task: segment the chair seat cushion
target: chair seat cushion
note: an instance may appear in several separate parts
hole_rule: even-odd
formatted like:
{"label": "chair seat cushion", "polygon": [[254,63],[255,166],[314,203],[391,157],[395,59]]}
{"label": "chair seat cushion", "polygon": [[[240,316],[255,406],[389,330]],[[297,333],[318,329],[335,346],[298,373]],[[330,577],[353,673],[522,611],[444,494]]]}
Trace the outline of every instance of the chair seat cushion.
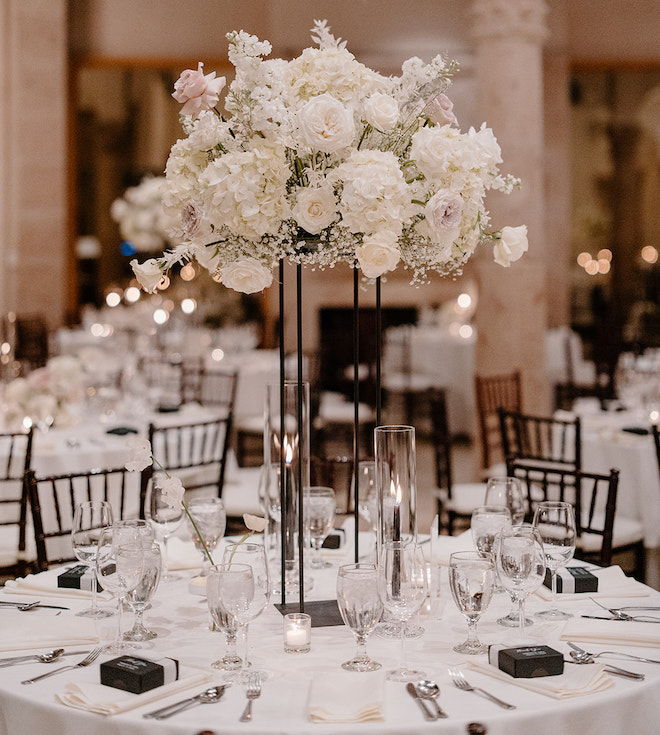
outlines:
{"label": "chair seat cushion", "polygon": [[470,515],[475,508],[484,504],[486,488],[486,483],[477,482],[473,483],[454,483],[452,486],[452,495],[449,499],[445,490],[441,489],[435,489],[434,494],[442,499],[445,510],[461,515]]}
{"label": "chair seat cushion", "polygon": [[[635,544],[643,541],[643,528],[641,522],[634,519],[624,518],[615,518],[613,532],[613,541],[612,546],[613,550]],[[596,534],[585,533],[581,535],[577,545],[581,551],[589,553],[599,553],[602,545],[602,537]],[[603,524],[603,519],[595,515],[593,525],[594,527],[601,528]]]}

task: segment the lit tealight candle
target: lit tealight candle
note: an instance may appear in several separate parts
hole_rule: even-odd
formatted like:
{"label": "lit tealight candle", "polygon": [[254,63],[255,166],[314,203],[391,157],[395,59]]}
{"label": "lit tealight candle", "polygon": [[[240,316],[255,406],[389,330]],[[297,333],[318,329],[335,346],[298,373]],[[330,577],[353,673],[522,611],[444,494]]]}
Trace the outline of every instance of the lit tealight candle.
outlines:
{"label": "lit tealight candle", "polygon": [[302,653],[310,651],[311,645],[311,618],[308,614],[302,613],[291,613],[284,616],[284,649],[286,653]]}

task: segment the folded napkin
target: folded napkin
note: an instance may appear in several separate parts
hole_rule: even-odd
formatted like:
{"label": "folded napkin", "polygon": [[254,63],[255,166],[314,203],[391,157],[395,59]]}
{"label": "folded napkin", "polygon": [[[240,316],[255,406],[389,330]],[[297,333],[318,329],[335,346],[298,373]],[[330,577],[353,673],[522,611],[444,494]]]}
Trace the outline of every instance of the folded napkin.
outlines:
{"label": "folded napkin", "polygon": [[628,621],[587,619],[576,616],[566,621],[560,636],[560,640],[613,645],[638,646],[652,648],[660,648],[660,624],[655,623]]}
{"label": "folded napkin", "polygon": [[66,684],[64,691],[55,695],[58,701],[70,707],[102,715],[109,716],[128,711],[163,699],[171,695],[194,688],[200,688],[200,692],[211,679],[213,674],[196,670],[191,672],[174,682],[156,688],[141,694],[136,694],[96,683]]}
{"label": "folded napkin", "polygon": [[[92,596],[91,591],[57,587],[57,578],[67,567],[57,567],[41,573],[28,575],[23,578],[5,581],[4,592],[11,594],[31,596],[34,600],[43,597],[51,597],[82,600],[91,600]],[[113,596],[107,592],[98,592],[98,599],[104,601],[112,600]]]}
{"label": "folded napkin", "polygon": [[530,678],[515,678],[492,665],[468,660],[467,665],[470,669],[499,680],[556,699],[566,699],[601,692],[613,686],[613,682],[609,675],[604,672],[605,664],[585,665],[573,665],[567,664],[562,675]]}
{"label": "folded napkin", "polygon": [[475,547],[471,531],[468,530],[457,536],[438,535],[432,532],[430,544],[424,546],[424,553],[428,561],[432,561],[437,565],[449,566],[450,555],[455,552],[466,551],[474,551]]}
{"label": "folded napkin", "polygon": [[315,676],[311,684],[307,708],[308,717],[312,722],[327,723],[346,723],[376,721],[384,721],[384,677],[382,673],[363,673],[357,676],[351,672],[324,672]]}
{"label": "folded napkin", "polygon": [[[590,597],[643,597],[651,595],[651,588],[626,575],[618,565],[601,569],[597,568],[590,569],[591,573],[598,577],[598,592],[592,593],[559,593],[558,598],[564,600],[584,600]],[[551,589],[541,585],[536,591],[537,595],[543,599],[548,601],[552,599]]]}
{"label": "folded napkin", "polygon": [[[201,554],[194,546],[191,540],[173,536],[168,539],[167,544],[167,566],[170,571],[185,570],[201,570],[203,562]],[[218,551],[213,553],[214,559],[219,562],[222,557],[222,550],[218,546]]]}
{"label": "folded napkin", "polygon": [[48,615],[48,619],[35,617],[38,612],[13,612],[6,610],[3,614],[0,630],[0,651],[26,650],[83,645],[93,646],[98,644],[98,635],[94,621],[90,619],[65,615],[60,616]]}

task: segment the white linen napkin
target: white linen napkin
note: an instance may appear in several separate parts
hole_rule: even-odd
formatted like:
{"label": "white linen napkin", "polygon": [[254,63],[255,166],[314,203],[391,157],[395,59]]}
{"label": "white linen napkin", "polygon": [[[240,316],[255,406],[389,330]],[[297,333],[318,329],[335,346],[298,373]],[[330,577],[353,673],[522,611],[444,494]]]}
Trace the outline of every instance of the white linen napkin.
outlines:
{"label": "white linen napkin", "polygon": [[[194,546],[190,539],[184,539],[177,536],[171,536],[167,542],[167,566],[170,571],[195,570],[202,570],[203,560],[201,554]],[[222,550],[220,549],[217,554],[213,554],[214,560],[217,555],[217,561],[220,561],[222,556]]]}
{"label": "white linen napkin", "polygon": [[327,723],[347,723],[377,721],[384,721],[384,675],[380,673],[364,673],[357,676],[349,672],[324,672],[315,676],[311,684],[307,708],[308,717],[312,722]]}
{"label": "white linen napkin", "polygon": [[439,535],[432,533],[431,540],[429,545],[425,545],[424,550],[425,555],[429,561],[433,561],[436,565],[449,566],[450,555],[455,552],[466,551],[474,551],[475,547],[471,531],[469,529],[456,536]]}
{"label": "white linen napkin", "polygon": [[[57,577],[71,564],[63,567],[58,567],[36,574],[30,574],[25,577],[5,581],[4,592],[9,594],[24,595],[40,598],[45,596],[68,599],[85,600],[91,600],[92,596],[91,591],[57,587]],[[98,592],[98,599],[104,601],[112,600],[113,596],[107,592]]]}
{"label": "white linen napkin", "polygon": [[[598,591],[591,593],[558,593],[558,599],[565,600],[584,600],[590,597],[641,597],[650,596],[652,589],[631,577],[626,576],[621,567],[617,566],[604,568],[594,568],[589,570],[598,578]],[[551,589],[541,585],[535,592],[538,596],[547,601],[552,599]]]}
{"label": "white linen napkin", "polygon": [[83,645],[93,646],[98,644],[98,635],[94,620],[66,615],[58,616],[48,615],[48,619],[41,618],[41,625],[35,615],[37,611],[32,612],[15,612],[5,611],[2,618],[3,624],[0,628],[0,651],[26,650]]}
{"label": "white linen napkin", "polygon": [[566,666],[563,674],[554,676],[527,678],[515,678],[492,665],[468,660],[467,665],[473,670],[488,676],[555,699],[566,699],[601,692],[608,689],[614,685],[611,677],[604,672],[605,664]]}
{"label": "white linen napkin", "polygon": [[579,641],[585,643],[600,643],[610,645],[639,646],[651,648],[660,648],[660,624],[629,621],[584,619],[576,616],[566,621],[560,637],[561,640],[569,641]]}
{"label": "white linen napkin", "polygon": [[102,715],[109,716],[128,711],[163,699],[173,694],[194,688],[201,688],[212,679],[213,674],[200,671],[194,671],[172,683],[158,687],[141,694],[137,694],[95,683],[67,684],[64,691],[55,695],[58,701],[70,707]]}

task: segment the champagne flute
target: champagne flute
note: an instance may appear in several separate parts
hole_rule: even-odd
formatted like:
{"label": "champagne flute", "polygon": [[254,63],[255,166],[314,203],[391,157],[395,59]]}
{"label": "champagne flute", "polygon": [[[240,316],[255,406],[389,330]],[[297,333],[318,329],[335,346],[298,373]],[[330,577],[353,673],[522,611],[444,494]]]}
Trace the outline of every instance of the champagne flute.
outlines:
{"label": "champagne flute", "polygon": [[153,596],[158,586],[162,568],[162,558],[160,546],[152,541],[142,543],[143,561],[142,574],[136,587],[128,594],[127,599],[129,606],[135,614],[134,624],[131,630],[125,633],[123,639],[129,641],[145,641],[155,639],[158,634],[144,626],[143,619],[144,612],[149,602]]}
{"label": "champagne flute", "polygon": [[499,505],[507,507],[511,514],[512,523],[516,525],[523,522],[525,515],[525,503],[521,483],[519,479],[514,477],[493,477],[488,479],[484,500],[484,505],[493,506]]}
{"label": "champagne flute", "polygon": [[378,567],[374,564],[358,563],[340,566],[337,581],[337,601],[343,621],[351,630],[357,639],[357,651],[353,658],[341,664],[343,669],[361,672],[381,669],[381,664],[369,658],[367,651],[367,638],[380,620],[383,610],[383,604],[378,587]]}
{"label": "champagne flute", "polygon": [[546,567],[551,570],[552,590],[552,599],[551,608],[537,613],[537,617],[553,620],[560,620],[570,618],[572,614],[559,610],[557,606],[556,577],[558,569],[566,565],[574,555],[577,535],[575,517],[573,507],[570,503],[562,501],[543,501],[537,507],[534,515],[533,524],[539,531],[543,544],[546,560]]}
{"label": "champagne flute", "polygon": [[322,546],[323,542],[332,528],[335,516],[336,502],[334,491],[330,487],[313,486],[305,489],[303,497],[305,526],[310,535],[313,550],[311,562],[311,569],[321,569],[331,567],[330,562],[324,562],[322,558]]}
{"label": "champagne flute", "polygon": [[[376,485],[376,464],[374,460],[364,460],[359,462],[358,467],[358,512],[369,525],[371,530],[374,535],[374,547],[372,553],[364,558],[370,558],[377,561],[377,547],[376,538],[378,519],[378,491]],[[355,481],[355,477],[352,478],[352,496],[355,497],[354,485]]]}
{"label": "champagne flute", "polygon": [[73,550],[77,559],[90,567],[93,572],[92,589],[92,603],[90,607],[80,611],[75,615],[97,619],[112,616],[113,612],[98,607],[97,600],[97,587],[98,581],[95,562],[98,549],[97,544],[102,530],[113,523],[112,509],[108,501],[102,501],[90,500],[79,503],[75,506],[71,537]]}
{"label": "champagne flute", "polygon": [[182,504],[176,507],[171,506],[162,488],[158,487],[158,479],[156,476],[152,482],[146,509],[146,514],[155,531],[156,537],[161,546],[162,562],[161,582],[167,582],[178,579],[179,575],[168,572],[168,562],[167,545],[168,539],[180,526],[184,517],[184,509]]}
{"label": "champagne flute", "polygon": [[226,527],[226,513],[222,500],[217,497],[199,497],[191,500],[188,504],[188,510],[191,518],[187,518],[193,544],[202,555],[203,565],[199,576],[206,577],[212,562],[208,555],[215,550],[220,539],[224,535]]}
{"label": "champagne flute", "polygon": [[114,643],[105,647],[106,652],[118,655],[133,647],[122,638],[122,616],[123,606],[126,596],[139,584],[142,574],[143,552],[142,545],[134,540],[127,544],[125,536],[117,526],[111,526],[102,530],[99,539],[96,560],[96,568],[99,582],[104,589],[112,593],[117,598],[117,630]]}
{"label": "champagne flute", "polygon": [[514,527],[502,528],[498,534],[495,543],[495,551],[496,569],[503,587],[509,591],[518,605],[519,634],[522,642],[524,638],[526,621],[524,607],[526,597],[543,583],[546,568],[543,544],[538,529],[529,524],[522,524]]}
{"label": "champagne flute", "polygon": [[455,552],[450,555],[449,574],[449,582],[453,598],[458,608],[467,620],[468,626],[468,639],[462,643],[454,646],[454,651],[471,655],[486,653],[489,647],[481,643],[478,638],[477,631],[477,622],[490,603],[493,591],[495,572],[493,562],[489,559],[485,559],[477,552]]}
{"label": "champagne flute", "polygon": [[410,541],[387,541],[382,544],[379,571],[379,592],[385,609],[393,619],[400,621],[401,662],[400,667],[387,673],[387,679],[401,682],[414,681],[426,678],[426,674],[422,671],[409,668],[406,659],[406,642],[405,624],[422,606],[426,598],[427,586],[426,563],[421,549],[415,542]]}
{"label": "champagne flute", "polygon": [[214,567],[211,567],[207,575],[206,584],[206,590],[207,602],[215,630],[223,630],[225,634],[226,646],[225,654],[219,659],[210,664],[213,668],[231,671],[242,668],[242,660],[237,651],[237,637],[238,623],[234,615],[229,614],[222,606],[220,602],[219,585],[219,577]]}

